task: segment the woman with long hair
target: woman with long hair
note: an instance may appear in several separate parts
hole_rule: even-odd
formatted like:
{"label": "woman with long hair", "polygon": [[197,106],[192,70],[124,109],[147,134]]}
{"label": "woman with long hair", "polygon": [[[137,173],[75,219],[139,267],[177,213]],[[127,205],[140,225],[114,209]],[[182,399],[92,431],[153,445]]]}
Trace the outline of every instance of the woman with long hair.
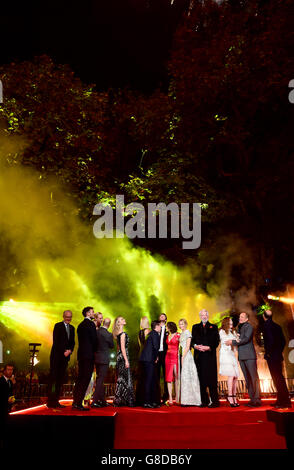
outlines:
{"label": "woman with long hair", "polygon": [[179,327],[182,332],[180,336],[180,345],[182,353],[181,360],[181,370],[180,391],[181,399],[180,397],[181,406],[201,406],[201,400],[200,385],[197,371],[193,356],[190,350],[192,337],[191,333],[187,328],[188,324],[186,319],[179,319]]}
{"label": "woman with long hair", "polygon": [[166,353],[165,362],[165,380],[167,383],[168,392],[169,396],[169,400],[164,403],[167,405],[173,405],[172,390],[172,385],[174,380],[175,384],[176,402],[179,403],[179,342],[180,336],[177,332],[177,325],[173,322],[167,322],[166,328],[169,334],[166,341],[168,348]]}
{"label": "woman with long hair", "polygon": [[234,349],[230,346],[226,345],[225,342],[229,340],[237,340],[238,338],[236,333],[233,327],[233,320],[229,317],[223,318],[221,327],[219,332],[221,343],[219,354],[219,375],[227,376],[228,386],[228,393],[227,400],[231,407],[235,407],[239,406],[237,401],[236,396],[237,381],[239,376],[239,372],[238,363],[235,354]]}
{"label": "woman with long hair", "polygon": [[117,359],[116,366],[117,378],[115,392],[114,402],[114,406],[134,406],[134,402],[135,402],[133,385],[130,367],[128,348],[129,342],[129,337],[124,330],[124,326],[126,325],[126,321],[121,315],[115,319],[113,327],[113,336],[117,343]]}
{"label": "woman with long hair", "polygon": [[138,341],[140,349],[140,354],[142,351],[142,350],[144,347],[147,337],[151,330],[150,327],[149,323],[149,319],[147,316],[143,316],[140,321],[140,330],[138,334]]}

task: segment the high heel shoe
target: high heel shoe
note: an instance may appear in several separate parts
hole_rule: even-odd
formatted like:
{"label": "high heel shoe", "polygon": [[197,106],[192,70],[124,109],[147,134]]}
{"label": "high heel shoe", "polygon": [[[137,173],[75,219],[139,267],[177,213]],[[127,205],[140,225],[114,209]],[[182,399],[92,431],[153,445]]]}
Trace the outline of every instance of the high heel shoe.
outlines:
{"label": "high heel shoe", "polygon": [[172,406],[173,404],[173,402],[171,402],[168,400],[166,400],[164,404],[167,406]]}
{"label": "high heel shoe", "polygon": [[239,407],[241,405],[237,402],[236,395],[231,396],[233,397],[235,407]]}
{"label": "high heel shoe", "polygon": [[229,398],[233,398],[233,396],[228,395],[226,398],[227,401],[231,407],[236,407],[235,404],[230,402],[229,399]]}

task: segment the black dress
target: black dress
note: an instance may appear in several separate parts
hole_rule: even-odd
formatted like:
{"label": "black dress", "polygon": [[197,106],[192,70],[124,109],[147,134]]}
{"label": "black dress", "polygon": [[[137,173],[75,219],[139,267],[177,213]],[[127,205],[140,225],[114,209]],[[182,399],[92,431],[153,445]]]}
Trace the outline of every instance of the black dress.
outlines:
{"label": "black dress", "polygon": [[129,339],[128,335],[124,331],[117,336],[118,351],[117,352],[117,361],[116,365],[117,379],[115,392],[114,403],[115,406],[135,406],[135,401],[133,385],[130,367],[128,368],[125,367],[125,361],[122,354],[121,349],[121,335],[125,333],[125,346],[126,354],[129,361],[128,347],[129,343]]}

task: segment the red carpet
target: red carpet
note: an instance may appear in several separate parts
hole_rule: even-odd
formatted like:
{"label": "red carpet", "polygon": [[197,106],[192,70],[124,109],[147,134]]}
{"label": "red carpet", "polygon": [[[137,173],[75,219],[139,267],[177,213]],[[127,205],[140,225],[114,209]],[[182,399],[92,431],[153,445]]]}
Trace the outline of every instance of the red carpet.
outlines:
{"label": "red carpet", "polygon": [[152,410],[145,410],[121,408],[116,417],[117,423],[115,429],[115,449],[122,449],[287,449],[284,437],[277,435],[274,423],[268,421],[266,417],[266,410],[271,408],[267,405],[259,408],[248,408],[243,405],[238,408],[231,408],[223,404],[220,408],[213,409],[185,408],[177,406]]}
{"label": "red carpet", "polygon": [[215,409],[183,408],[179,406],[165,407],[147,410],[141,408],[113,407],[98,409],[92,409],[88,412],[73,411],[71,407],[71,400],[62,400],[62,404],[69,405],[62,409],[48,409],[43,405],[15,413],[38,415],[58,415],[115,416],[115,449],[286,449],[285,439],[276,433],[275,424],[266,419],[266,410],[270,409],[269,401],[264,401],[264,406],[257,408],[247,408],[244,404],[248,401],[243,401],[239,408],[231,408],[222,402],[221,407]]}

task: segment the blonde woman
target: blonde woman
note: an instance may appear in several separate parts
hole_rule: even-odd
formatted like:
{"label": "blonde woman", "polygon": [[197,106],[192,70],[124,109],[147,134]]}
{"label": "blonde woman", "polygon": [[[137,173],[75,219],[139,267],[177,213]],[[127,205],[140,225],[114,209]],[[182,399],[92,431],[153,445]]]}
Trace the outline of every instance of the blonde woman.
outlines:
{"label": "blonde woman", "polygon": [[188,324],[186,319],[180,319],[179,322],[179,327],[181,331],[180,340],[180,346],[182,351],[181,364],[181,383],[180,388],[181,396],[180,400],[181,406],[201,406],[201,399],[200,386],[196,366],[192,354],[190,350],[192,337],[191,333],[187,328]]}
{"label": "blonde woman", "polygon": [[114,406],[134,406],[135,399],[134,398],[134,394],[133,385],[130,367],[128,349],[129,342],[129,338],[127,334],[124,330],[126,324],[126,320],[122,316],[115,318],[113,329],[113,335],[117,342],[117,361],[116,365],[117,379],[116,385],[114,402]]}
{"label": "blonde woman", "polygon": [[147,337],[147,336],[150,332],[151,331],[149,323],[149,320],[147,316],[145,316],[141,318],[140,325],[140,330],[138,336],[138,341],[140,348],[140,355],[144,347]]}

